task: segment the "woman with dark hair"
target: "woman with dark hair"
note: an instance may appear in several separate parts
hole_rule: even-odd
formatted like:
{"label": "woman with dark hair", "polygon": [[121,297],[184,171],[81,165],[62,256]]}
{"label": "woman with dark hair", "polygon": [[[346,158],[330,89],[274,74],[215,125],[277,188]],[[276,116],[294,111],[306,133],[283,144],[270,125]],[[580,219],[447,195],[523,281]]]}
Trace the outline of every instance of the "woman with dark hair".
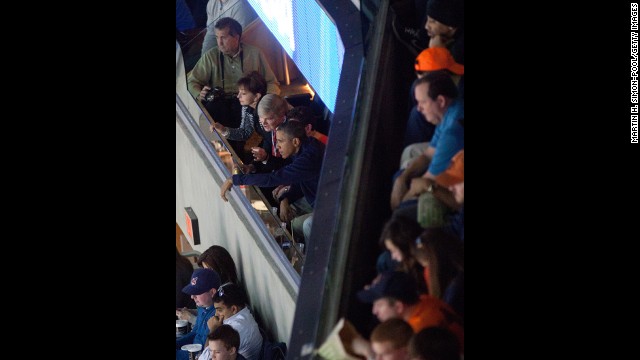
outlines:
{"label": "woman with dark hair", "polygon": [[[423,230],[417,222],[411,219],[400,216],[395,216],[386,222],[380,235],[379,244],[386,252],[380,255],[378,262],[378,273],[387,270],[396,270],[405,272],[411,275],[415,280],[419,293],[428,293],[428,289],[423,274],[423,266],[411,255],[411,245]],[[396,262],[393,263],[388,260],[389,258]]]}
{"label": "woman with dark hair", "polygon": [[218,122],[214,122],[210,127],[210,131],[213,132],[214,128],[223,136],[229,140],[242,141],[248,140],[256,130],[261,137],[264,137],[267,133],[261,126],[256,112],[256,108],[261,98],[266,95],[267,83],[263,76],[258,71],[253,71],[246,74],[237,81],[238,91],[237,98],[242,106],[241,115],[241,123],[239,128],[230,128],[225,126]]}
{"label": "woman with dark hair", "polygon": [[248,149],[258,144],[267,133],[260,125],[256,111],[257,104],[266,93],[267,89],[267,83],[263,76],[257,71],[253,71],[243,75],[237,82],[238,90],[237,98],[241,106],[240,117],[241,121],[239,127],[235,128],[225,126],[215,118],[213,124],[209,126],[212,133],[215,130],[222,136],[226,138],[229,143],[240,157],[246,162],[251,161],[251,157]]}
{"label": "woman with dark hair", "polygon": [[202,253],[199,257],[197,261],[198,266],[205,268],[209,268],[214,270],[218,273],[223,284],[229,282],[236,284],[238,284],[238,279],[235,262],[229,253],[223,246],[213,245]]}
{"label": "woman with dark hair", "polygon": [[424,276],[429,289],[429,294],[446,302],[464,319],[464,246],[458,238],[448,232],[443,228],[426,228],[423,233],[416,239],[411,251],[416,260],[424,267]]}

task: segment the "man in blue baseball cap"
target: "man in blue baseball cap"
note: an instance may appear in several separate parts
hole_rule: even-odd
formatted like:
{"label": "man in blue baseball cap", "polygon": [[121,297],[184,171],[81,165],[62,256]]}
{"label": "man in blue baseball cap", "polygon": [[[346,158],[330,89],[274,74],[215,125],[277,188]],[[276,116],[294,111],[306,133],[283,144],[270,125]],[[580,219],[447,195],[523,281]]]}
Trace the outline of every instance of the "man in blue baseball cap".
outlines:
{"label": "man in blue baseball cap", "polygon": [[415,333],[427,327],[436,326],[443,327],[448,329],[458,336],[462,349],[464,345],[464,329],[461,319],[450,306],[441,300],[432,296],[418,293],[415,281],[412,276],[407,273],[399,271],[387,271],[380,274],[371,285],[357,293],[357,297],[361,302],[373,304],[372,313],[382,322],[395,318],[400,318],[407,322],[412,328]]}
{"label": "man in blue baseball cap", "polygon": [[219,274],[214,270],[206,268],[199,268],[194,271],[189,284],[182,289],[183,292],[191,296],[198,308],[198,312],[196,320],[191,332],[181,337],[176,339],[176,360],[189,360],[189,352],[180,349],[183,345],[192,344],[201,344],[203,349],[207,337],[209,333],[208,320],[215,315],[215,308],[213,304],[213,298],[216,294],[221,282]]}

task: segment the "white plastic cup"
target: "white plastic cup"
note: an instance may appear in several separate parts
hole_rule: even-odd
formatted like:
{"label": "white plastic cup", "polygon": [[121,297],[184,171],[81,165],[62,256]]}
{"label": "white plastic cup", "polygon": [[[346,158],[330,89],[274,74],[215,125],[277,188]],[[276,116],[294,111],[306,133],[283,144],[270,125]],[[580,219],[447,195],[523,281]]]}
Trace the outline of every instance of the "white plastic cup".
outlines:
{"label": "white plastic cup", "polygon": [[176,320],[176,336],[182,336],[188,333],[188,321],[186,320]]}
{"label": "white plastic cup", "polygon": [[199,357],[199,353],[202,349],[202,345],[200,344],[188,344],[182,346],[181,349],[185,351],[188,351],[189,353],[190,360],[195,360]]}

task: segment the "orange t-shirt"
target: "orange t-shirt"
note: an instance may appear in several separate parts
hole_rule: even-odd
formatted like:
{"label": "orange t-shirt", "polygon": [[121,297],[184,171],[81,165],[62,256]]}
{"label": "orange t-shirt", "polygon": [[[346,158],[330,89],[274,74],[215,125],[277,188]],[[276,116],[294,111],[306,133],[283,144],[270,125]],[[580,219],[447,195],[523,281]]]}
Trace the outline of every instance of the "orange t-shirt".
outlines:
{"label": "orange t-shirt", "polygon": [[427,266],[423,268],[423,276],[428,290],[430,294],[431,292],[431,288],[429,272],[429,267]]}
{"label": "orange t-shirt", "polygon": [[314,131],[312,135],[315,138],[321,142],[326,145],[328,141],[328,137],[325,135],[317,131]]}
{"label": "orange t-shirt", "polygon": [[411,326],[415,334],[425,328],[434,326],[446,328],[456,335],[463,350],[464,346],[464,328],[459,317],[449,305],[442,301],[429,295],[420,295],[420,299],[413,311],[404,318]]}

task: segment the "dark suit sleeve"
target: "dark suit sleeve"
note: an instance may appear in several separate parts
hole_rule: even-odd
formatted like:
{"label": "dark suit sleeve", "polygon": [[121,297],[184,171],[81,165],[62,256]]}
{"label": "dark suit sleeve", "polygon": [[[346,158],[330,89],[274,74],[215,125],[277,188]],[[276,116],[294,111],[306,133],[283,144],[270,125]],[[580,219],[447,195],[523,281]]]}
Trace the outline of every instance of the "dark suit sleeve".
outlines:
{"label": "dark suit sleeve", "polygon": [[254,185],[263,187],[293,184],[299,183],[299,182],[316,178],[318,175],[320,164],[314,162],[310,154],[302,154],[295,158],[291,164],[287,165],[280,169],[270,173],[250,174],[239,174],[232,177],[234,185]]}

